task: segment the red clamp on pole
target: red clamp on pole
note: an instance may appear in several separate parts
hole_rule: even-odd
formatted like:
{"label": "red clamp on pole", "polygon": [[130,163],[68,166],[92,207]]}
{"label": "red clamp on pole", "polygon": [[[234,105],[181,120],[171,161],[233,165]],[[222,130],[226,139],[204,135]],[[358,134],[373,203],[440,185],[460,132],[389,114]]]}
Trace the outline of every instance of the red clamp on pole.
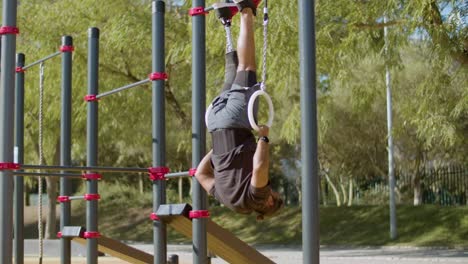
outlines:
{"label": "red clamp on pole", "polygon": [[151,213],[150,218],[151,220],[155,221],[159,221],[160,220],[156,213]]}
{"label": "red clamp on pole", "polygon": [[189,170],[189,175],[192,177],[194,177],[196,173],[197,168],[192,168],[190,169]]}
{"label": "red clamp on pole", "polygon": [[15,71],[17,72],[15,73],[23,73],[26,71],[21,67],[16,67]]}
{"label": "red clamp on pole", "polygon": [[84,98],[85,101],[90,102],[96,102],[100,100],[96,97],[98,95],[86,95]]}
{"label": "red clamp on pole", "polygon": [[88,180],[100,180],[102,179],[102,175],[97,173],[84,173],[83,175],[82,173],[82,178]]}
{"label": "red clamp on pole", "polygon": [[193,219],[196,218],[209,218],[210,216],[210,214],[208,210],[193,210],[189,212],[189,218]]}
{"label": "red clamp on pole", "polygon": [[4,26],[0,27],[0,35],[13,34],[19,34],[19,29],[17,27],[11,26]]}
{"label": "red clamp on pole", "polygon": [[149,79],[152,81],[161,80],[165,80],[165,82],[168,78],[168,77],[167,73],[163,72],[154,72],[149,75]]}
{"label": "red clamp on pole", "polygon": [[167,167],[151,167],[150,169],[149,167],[150,180],[154,181],[157,180],[166,180],[165,175],[170,172],[170,169]]}
{"label": "red clamp on pole", "polygon": [[59,196],[58,195],[57,200],[59,203],[70,202],[70,200],[69,196]]}
{"label": "red clamp on pole", "polygon": [[63,52],[73,52],[74,50],[74,46],[68,46],[64,45],[60,47],[60,51]]}
{"label": "red clamp on pole", "polygon": [[58,232],[56,236],[58,238],[62,238],[62,232]]}
{"label": "red clamp on pole", "polygon": [[99,232],[93,231],[87,231],[89,232],[84,232],[83,237],[87,239],[98,238],[101,236]]}
{"label": "red clamp on pole", "polygon": [[20,169],[20,164],[8,162],[9,163],[0,163],[0,170],[16,170]]}
{"label": "red clamp on pole", "polygon": [[209,13],[210,12],[206,12],[204,7],[194,7],[189,10],[189,14],[190,16],[205,15]]}
{"label": "red clamp on pole", "polygon": [[98,194],[85,194],[84,196],[84,200],[89,201],[95,200],[99,200],[100,199],[100,195]]}

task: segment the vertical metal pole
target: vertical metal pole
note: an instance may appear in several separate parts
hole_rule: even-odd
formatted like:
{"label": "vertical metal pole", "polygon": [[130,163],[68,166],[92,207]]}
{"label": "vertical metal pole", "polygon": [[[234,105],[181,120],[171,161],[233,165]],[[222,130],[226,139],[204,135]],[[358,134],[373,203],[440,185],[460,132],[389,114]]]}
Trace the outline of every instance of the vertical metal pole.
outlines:
{"label": "vertical metal pole", "polygon": [[[391,81],[391,76],[387,58],[388,58],[388,30],[386,26],[384,28],[385,54],[386,86],[387,113],[387,120],[388,142],[388,158],[389,188],[389,192],[390,226],[390,239],[397,239],[396,207],[395,196],[395,181],[394,166],[393,151],[392,122],[392,104]],[[384,24],[387,20],[386,14],[384,17]]]}
{"label": "vertical metal pole", "polygon": [[[88,31],[88,95],[98,95],[99,48],[99,28],[90,28]],[[97,166],[98,156],[98,101],[88,101],[87,120],[87,166]],[[87,232],[98,232],[98,200],[92,200],[90,201],[86,201],[87,206],[86,217],[86,228]],[[89,238],[87,241],[87,264],[96,264],[98,256],[97,245],[97,238]],[[97,180],[87,180],[87,194],[98,194],[98,187]]]}
{"label": "vertical metal pole", "polygon": [[[2,45],[1,53],[0,96],[0,162],[10,163],[14,161],[13,157],[14,129],[14,109],[15,69],[16,39],[16,34],[6,34],[1,37]],[[14,184],[11,170],[0,170],[0,190],[1,194],[0,203],[0,263],[12,263],[13,217],[13,192]],[[2,23],[3,27],[16,27],[17,11],[17,0],[3,0],[3,4]]]}
{"label": "vertical metal pole", "polygon": [[[62,52],[62,84],[61,107],[60,153],[60,166],[71,166],[71,119],[72,105],[71,101],[72,93],[72,52]],[[60,243],[61,251],[61,264],[71,264],[71,239],[62,237]],[[61,210],[60,217],[60,230],[71,224],[71,203],[61,203],[60,210]],[[71,180],[66,177],[61,177],[60,182],[60,196],[70,196],[72,191]],[[62,46],[73,46],[73,40],[71,36],[64,36],[62,39]]]}
{"label": "vertical metal pole", "polygon": [[[206,152],[206,134],[204,121],[204,117],[206,102],[206,42],[205,38],[206,34],[205,15],[199,15],[192,18],[192,167],[196,168]],[[207,246],[206,219],[202,218],[197,218],[192,221],[193,231],[193,264],[205,264],[209,262],[207,254]],[[193,180],[193,210],[207,210],[207,196],[205,191],[194,177]],[[193,0],[193,7],[205,7],[205,0]]]}
{"label": "vertical metal pole", "polygon": [[302,125],[301,129],[302,175],[302,202],[303,254],[303,262],[308,264],[319,263],[319,179],[318,172],[317,133],[317,113],[316,90],[316,53],[315,30],[315,1],[303,0],[299,0],[299,35],[300,57],[301,110],[301,115]]}
{"label": "vertical metal pole", "polygon": [[[166,141],[165,134],[165,105],[164,80],[152,81],[152,143],[153,159],[152,163],[153,167],[160,167],[165,165],[165,145]],[[165,72],[164,39],[164,25],[165,1],[152,1],[152,72]],[[154,259],[154,264],[165,264],[167,257],[166,225],[161,221],[153,221]],[[166,203],[165,181],[161,180],[157,180],[153,182],[153,212],[156,212],[160,205]]]}
{"label": "vertical metal pole", "polygon": [[[16,176],[14,179],[15,193],[14,198],[14,257],[16,264],[24,264],[24,180],[22,176]],[[16,74],[16,83],[15,104],[16,108],[15,115],[15,152],[14,163],[24,164],[24,88],[24,72],[18,71]],[[16,67],[22,68],[25,64],[25,55],[19,52],[16,59]]]}

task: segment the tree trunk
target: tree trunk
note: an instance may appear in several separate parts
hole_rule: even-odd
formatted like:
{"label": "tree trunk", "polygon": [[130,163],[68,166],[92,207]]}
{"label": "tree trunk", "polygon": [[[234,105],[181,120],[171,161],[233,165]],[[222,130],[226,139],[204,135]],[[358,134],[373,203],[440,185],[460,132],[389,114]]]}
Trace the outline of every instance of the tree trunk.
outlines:
{"label": "tree trunk", "polygon": [[179,178],[178,181],[178,189],[179,203],[182,203],[183,199],[183,178]]}
{"label": "tree trunk", "polygon": [[46,177],[47,191],[48,200],[48,204],[47,219],[45,233],[45,239],[51,239],[56,237],[57,232],[56,227],[57,223],[56,216],[56,204],[57,194],[58,178],[56,177]]}
{"label": "tree trunk", "polygon": [[144,187],[143,174],[140,173],[139,176],[139,188],[140,194],[142,194],[143,196],[144,192]]}
{"label": "tree trunk", "polygon": [[[48,202],[48,210],[46,224],[45,235],[45,239],[49,239],[56,238],[57,231],[56,206],[57,194],[59,177],[44,177],[46,178]],[[55,148],[55,154],[53,160],[54,164],[60,164],[60,140],[57,140]],[[44,160],[44,164],[46,164],[45,159]]]}
{"label": "tree trunk", "polygon": [[422,171],[420,167],[420,163],[419,158],[417,162],[416,160],[416,172],[417,173],[413,174],[412,184],[413,182],[413,204],[414,206],[418,206],[422,204],[422,196],[421,183],[421,179],[423,175],[423,169]]}
{"label": "tree trunk", "polygon": [[347,196],[346,189],[344,185],[342,177],[340,177],[340,181],[339,185],[343,194],[343,204],[346,204],[347,202]]}
{"label": "tree trunk", "polygon": [[413,180],[413,185],[414,195],[413,204],[414,206],[418,206],[422,204],[422,198],[421,183],[419,173],[417,173]]}
{"label": "tree trunk", "polygon": [[25,202],[24,206],[30,206],[30,193],[31,191],[28,185],[25,185],[24,188],[24,204]]}
{"label": "tree trunk", "polygon": [[324,173],[326,179],[328,183],[332,189],[335,195],[338,208],[340,205],[341,207],[341,200],[338,190],[331,180],[328,174],[329,173]]}
{"label": "tree trunk", "polygon": [[320,193],[322,200],[322,204],[325,206],[327,206],[327,197],[325,192],[325,188],[326,187],[322,186],[322,178],[323,172],[318,175],[320,175],[320,179],[319,183]]}
{"label": "tree trunk", "polygon": [[353,181],[351,177],[349,180],[349,181],[348,200],[348,204],[347,204],[348,206],[352,206],[353,196]]}
{"label": "tree trunk", "polygon": [[415,165],[415,173],[413,174],[413,178],[412,180],[414,193],[413,200],[413,204],[414,206],[418,206],[422,204],[422,198],[421,181],[423,170],[421,170],[421,165],[423,157],[422,151],[418,151],[418,154],[416,158]]}
{"label": "tree trunk", "polygon": [[302,203],[302,194],[301,181],[301,177],[297,177],[295,181],[296,181],[296,182],[295,186],[298,193],[298,204],[301,205]]}

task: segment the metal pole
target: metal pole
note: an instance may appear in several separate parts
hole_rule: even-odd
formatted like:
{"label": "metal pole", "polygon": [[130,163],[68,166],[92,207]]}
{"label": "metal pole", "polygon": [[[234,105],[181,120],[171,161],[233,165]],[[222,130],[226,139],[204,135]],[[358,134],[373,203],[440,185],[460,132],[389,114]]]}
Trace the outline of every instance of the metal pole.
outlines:
{"label": "metal pole", "polygon": [[[152,142],[153,159],[152,163],[153,167],[165,166],[165,151],[166,147],[165,126],[165,95],[164,90],[165,80],[156,80],[152,82]],[[152,1],[152,72],[165,72],[165,48],[164,44],[165,32],[165,1]],[[161,221],[153,221],[154,259],[154,264],[165,264],[167,260],[167,233],[166,224]],[[166,203],[165,180],[157,180],[153,182],[153,212],[156,212],[160,205]]]}
{"label": "metal pole", "polygon": [[58,56],[63,52],[60,51],[58,51],[54,53],[47,56],[32,63],[23,67],[23,70],[25,70],[41,63]]}
{"label": "metal pole", "polygon": [[189,172],[187,171],[183,172],[179,172],[169,173],[165,175],[167,179],[174,178],[180,178],[187,177],[191,176]]}
{"label": "metal pole", "polygon": [[119,92],[135,87],[139,86],[147,83],[151,81],[149,79],[145,79],[134,83],[123,86],[119,88],[114,89],[110,91],[102,93],[96,96],[96,98],[102,98]]}
{"label": "metal pole", "polygon": [[[393,151],[392,122],[392,104],[391,81],[391,76],[387,58],[388,58],[388,29],[385,25],[384,30],[385,52],[386,83],[387,118],[388,144],[388,158],[389,188],[389,192],[390,226],[390,239],[397,239],[396,205],[395,198],[395,181],[394,166]],[[388,17],[384,16],[384,25],[387,21],[387,18]]]}
{"label": "metal pole", "polygon": [[49,171],[47,170],[54,171],[60,170],[75,171],[89,171],[106,172],[119,173],[117,172],[124,173],[141,173],[148,172],[148,168],[134,168],[116,167],[112,167],[90,166],[61,166],[41,165],[21,165],[21,169],[28,170],[42,170]]}
{"label": "metal pole", "polygon": [[[15,176],[14,183],[15,188],[14,191],[14,253],[15,264],[24,264],[24,178],[20,176]],[[24,91],[24,71],[20,71],[16,73],[16,91],[15,102],[16,106],[15,117],[15,153],[14,162],[21,164],[24,162]],[[16,60],[16,66],[20,68],[24,66],[25,60],[25,54],[19,53]]]}
{"label": "metal pole", "polygon": [[[62,52],[62,85],[61,106],[60,155],[60,166],[71,166],[71,124],[72,102],[71,100],[72,96],[72,52]],[[60,245],[61,249],[61,264],[71,264],[71,242],[70,238],[62,237]],[[61,212],[60,217],[60,230],[71,224],[71,203],[61,203],[60,208]],[[61,177],[60,182],[60,196],[70,196],[72,191],[71,180],[67,177]],[[73,46],[73,40],[71,36],[64,36],[62,39],[62,46]],[[60,173],[67,173],[64,170]]]}
{"label": "metal pole", "polygon": [[[12,31],[1,36],[2,46],[1,52],[0,97],[0,162],[7,163],[11,163],[15,160],[13,159],[14,127],[14,110],[15,69],[16,39],[16,34]],[[0,190],[1,194],[0,203],[0,263],[12,263],[13,217],[13,192],[14,184],[11,170],[0,170]],[[2,9],[3,9],[2,20],[3,29],[12,28],[16,28],[17,10],[17,0],[3,0]]]}
{"label": "metal pole", "polygon": [[319,188],[318,165],[317,140],[317,113],[316,90],[316,53],[315,30],[315,1],[299,0],[299,35],[300,57],[301,110],[301,116],[302,124],[301,128],[302,180],[302,221],[303,237],[302,241],[303,255],[303,263],[311,264],[320,262],[319,253]]}
{"label": "metal pole", "polygon": [[[192,167],[197,167],[206,152],[206,134],[204,121],[204,117],[206,101],[206,42],[205,38],[206,34],[205,15],[192,16]],[[209,263],[209,259],[207,255],[207,234],[206,226],[207,222],[205,218],[197,218],[192,220],[193,246],[193,264],[204,264]],[[193,210],[207,210],[207,194],[195,178],[193,178]],[[193,7],[205,7],[205,0],[193,0]]]}
{"label": "metal pole", "polygon": [[32,176],[53,177],[57,177],[76,178],[82,178],[82,176],[81,174],[63,173],[43,173],[33,172],[29,173],[29,172],[16,171],[12,173],[14,174],[12,175],[19,176]]}
{"label": "metal pole", "polygon": [[[89,28],[88,33],[88,95],[98,95],[98,81],[99,59],[99,28]],[[98,101],[88,101],[87,120],[87,166],[96,166],[98,159]],[[87,206],[86,215],[86,228],[87,232],[98,232],[98,201],[96,200],[86,201]],[[97,248],[98,244],[96,238],[87,238],[87,264],[97,264],[98,252]],[[98,180],[87,180],[87,194],[98,194]]]}

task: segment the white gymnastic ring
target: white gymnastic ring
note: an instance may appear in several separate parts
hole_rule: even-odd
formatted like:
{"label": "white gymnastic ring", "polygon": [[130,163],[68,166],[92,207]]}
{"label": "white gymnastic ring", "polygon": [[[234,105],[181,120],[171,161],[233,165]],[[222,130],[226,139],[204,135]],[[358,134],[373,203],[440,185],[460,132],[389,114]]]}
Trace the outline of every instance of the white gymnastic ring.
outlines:
{"label": "white gymnastic ring", "polygon": [[207,128],[208,126],[208,119],[213,107],[213,106],[214,105],[210,104],[205,113],[205,122]]}
{"label": "white gymnastic ring", "polygon": [[269,109],[269,118],[266,124],[266,126],[271,127],[273,122],[274,116],[274,111],[273,104],[271,98],[266,92],[262,90],[258,90],[253,94],[252,95],[249,101],[248,106],[248,116],[249,122],[253,129],[259,132],[259,128],[255,121],[253,110],[255,101],[256,100],[258,96],[263,95],[267,101]]}

